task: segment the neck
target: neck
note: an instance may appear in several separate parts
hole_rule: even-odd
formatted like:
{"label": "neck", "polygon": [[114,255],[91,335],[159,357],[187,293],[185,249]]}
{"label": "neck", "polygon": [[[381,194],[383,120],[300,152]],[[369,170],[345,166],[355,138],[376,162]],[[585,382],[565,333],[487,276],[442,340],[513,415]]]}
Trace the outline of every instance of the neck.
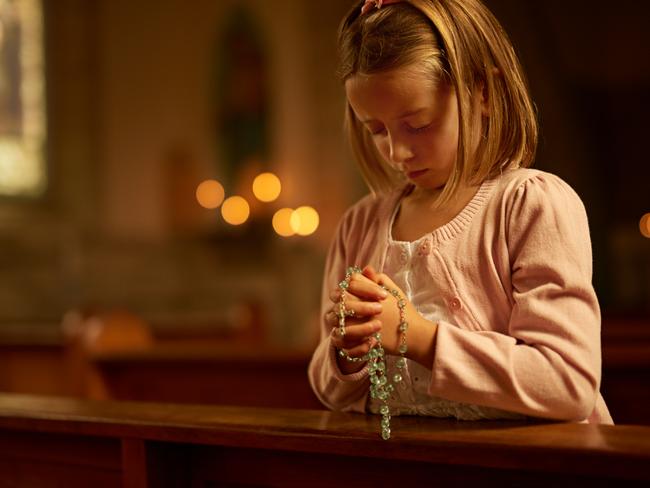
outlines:
{"label": "neck", "polygon": [[[427,208],[434,209],[434,204],[442,193],[444,186],[432,189],[426,189],[415,186],[406,197],[413,205],[420,206]],[[472,186],[464,184],[458,187],[455,193],[449,201],[443,208],[456,206],[456,204],[466,202],[467,198],[473,196],[477,189],[477,186]],[[441,211],[441,208],[436,209]]]}

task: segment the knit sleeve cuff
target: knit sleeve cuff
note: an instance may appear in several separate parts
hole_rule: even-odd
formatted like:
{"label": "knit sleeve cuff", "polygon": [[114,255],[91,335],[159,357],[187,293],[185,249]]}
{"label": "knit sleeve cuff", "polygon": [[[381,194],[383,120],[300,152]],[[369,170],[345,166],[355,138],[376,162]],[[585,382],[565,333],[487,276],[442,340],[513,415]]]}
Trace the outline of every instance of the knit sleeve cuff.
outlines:
{"label": "knit sleeve cuff", "polygon": [[330,344],[329,351],[329,363],[330,369],[333,373],[334,377],[339,381],[348,383],[353,382],[359,381],[365,379],[368,375],[368,370],[367,363],[360,371],[350,374],[345,374],[340,371],[336,357],[337,353],[336,349],[334,345]]}

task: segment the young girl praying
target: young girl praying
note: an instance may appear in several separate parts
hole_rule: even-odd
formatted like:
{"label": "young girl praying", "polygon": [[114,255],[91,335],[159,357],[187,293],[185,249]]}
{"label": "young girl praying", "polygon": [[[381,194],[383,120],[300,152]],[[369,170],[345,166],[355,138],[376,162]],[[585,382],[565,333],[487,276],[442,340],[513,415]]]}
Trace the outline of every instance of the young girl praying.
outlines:
{"label": "young girl praying", "polygon": [[311,386],[322,403],[331,409],[382,414],[382,437],[389,438],[391,415],[413,414],[469,420],[531,417],[597,423],[613,423],[599,390],[601,369],[599,304],[593,288],[590,235],[584,206],[576,193],[556,175],[527,168],[532,164],[537,142],[537,122],[522,70],[506,33],[480,0],[367,0],[356,4],[343,21],[339,33],[340,75],[347,96],[346,123],[351,145],[371,193],[345,212],[327,257],[322,298],[321,339],[308,369]]}

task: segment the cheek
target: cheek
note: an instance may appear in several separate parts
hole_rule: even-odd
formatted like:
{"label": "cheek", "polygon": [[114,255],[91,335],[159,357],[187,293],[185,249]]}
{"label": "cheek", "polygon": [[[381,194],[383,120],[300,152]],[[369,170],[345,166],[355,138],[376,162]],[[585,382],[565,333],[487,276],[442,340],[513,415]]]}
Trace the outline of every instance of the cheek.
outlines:
{"label": "cheek", "polygon": [[418,144],[417,153],[421,155],[426,159],[430,159],[437,162],[445,164],[455,159],[457,150],[457,138],[454,134],[442,133],[437,133]]}
{"label": "cheek", "polygon": [[382,138],[380,139],[376,139],[374,142],[375,147],[381,156],[388,162],[390,162],[390,146],[386,138]]}
{"label": "cheek", "polygon": [[444,127],[436,134],[435,139],[436,152],[437,152],[439,156],[445,159],[455,158],[457,152],[458,140],[458,131],[456,126],[450,124]]}

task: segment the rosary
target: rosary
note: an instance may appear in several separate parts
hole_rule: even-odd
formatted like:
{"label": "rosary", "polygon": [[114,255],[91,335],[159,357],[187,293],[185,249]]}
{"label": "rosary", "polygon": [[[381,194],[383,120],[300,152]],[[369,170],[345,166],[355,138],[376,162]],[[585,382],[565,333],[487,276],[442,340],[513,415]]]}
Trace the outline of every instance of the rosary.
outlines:
{"label": "rosary", "polygon": [[[376,345],[372,347],[368,353],[360,357],[351,357],[344,350],[339,350],[339,356],[351,362],[360,362],[367,361],[370,382],[369,393],[371,399],[377,399],[382,402],[380,412],[382,416],[381,423],[381,437],[387,441],[391,436],[390,423],[391,416],[387,400],[394,389],[394,384],[400,383],[403,378],[399,371],[393,375],[391,383],[388,378],[388,372],[386,367],[385,352],[381,344],[381,335],[378,331],[373,337],[377,340]],[[406,366],[406,360],[405,353],[407,352],[406,333],[408,326],[405,315],[406,302],[399,294],[398,290],[392,290],[381,286],[396,298],[400,316],[398,329],[401,334],[399,352],[401,356],[396,362],[397,370],[403,370]],[[363,273],[359,267],[355,266],[347,268],[344,280],[340,282],[338,286],[341,291],[338,313],[339,334],[343,337],[345,333],[345,318],[354,314],[345,308],[345,300],[351,277],[355,273]]]}

